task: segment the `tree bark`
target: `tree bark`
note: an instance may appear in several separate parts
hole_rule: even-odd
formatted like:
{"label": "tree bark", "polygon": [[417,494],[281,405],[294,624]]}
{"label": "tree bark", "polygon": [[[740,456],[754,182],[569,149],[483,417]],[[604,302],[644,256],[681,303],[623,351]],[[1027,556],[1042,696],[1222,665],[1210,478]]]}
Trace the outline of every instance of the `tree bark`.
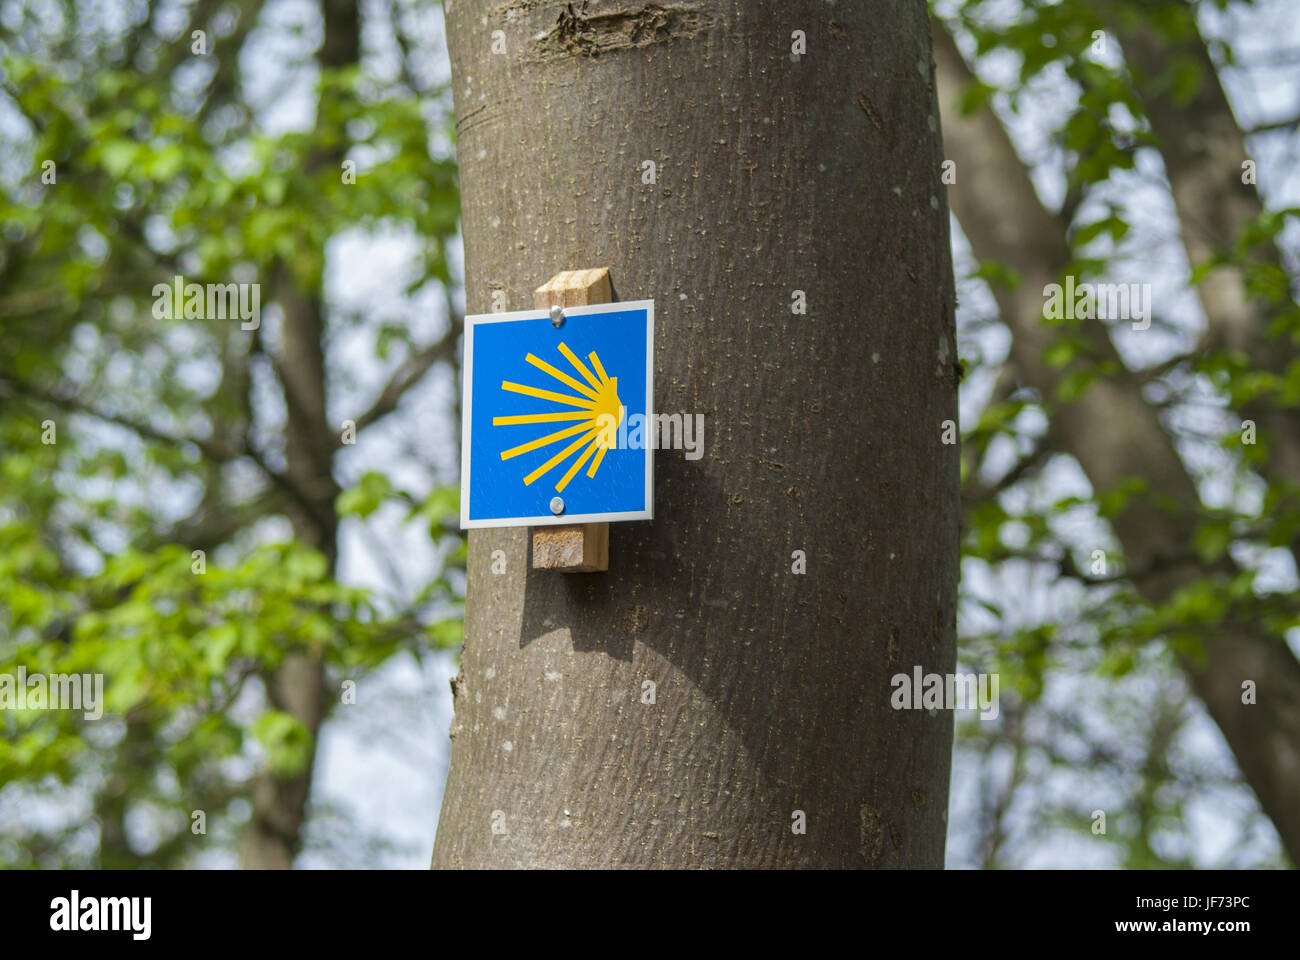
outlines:
{"label": "tree bark", "polygon": [[[471,531],[465,643],[456,682],[451,765],[432,862],[435,867],[940,867],[943,861],[952,728],[949,712],[890,708],[893,674],[953,671],[958,560],[958,446],[941,443],[943,420],[957,421],[953,287],[926,6],[919,2],[829,6],[759,0],[647,4],[626,0],[576,3],[524,0],[501,8],[458,0],[445,10],[455,89],[469,311],[487,312],[494,289],[516,310],[530,304],[532,290],[560,270],[609,265],[617,297],[656,299],[655,397],[658,411],[705,415],[706,451],[699,461],[659,451],[653,522],[612,525],[609,573],[564,575],[530,569],[525,528]],[[794,30],[805,32],[808,52],[792,58]],[[807,574],[792,573],[794,550],[807,553]],[[506,552],[506,573],[491,573],[493,551]],[[792,312],[793,291],[807,294],[807,314]],[[656,183],[643,183],[644,161],[655,162]]]}

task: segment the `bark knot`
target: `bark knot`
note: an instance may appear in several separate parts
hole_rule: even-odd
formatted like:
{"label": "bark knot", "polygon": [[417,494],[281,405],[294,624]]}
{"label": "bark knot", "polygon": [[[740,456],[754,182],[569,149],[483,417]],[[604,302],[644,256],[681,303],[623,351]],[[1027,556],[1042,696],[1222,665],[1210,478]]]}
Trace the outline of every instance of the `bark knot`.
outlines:
{"label": "bark knot", "polygon": [[688,4],[640,4],[619,2],[600,5],[600,9],[594,11],[589,0],[567,4],[561,9],[554,27],[533,42],[533,50],[540,59],[547,60],[567,56],[596,56],[602,53],[648,46],[693,36],[713,22],[712,15]]}

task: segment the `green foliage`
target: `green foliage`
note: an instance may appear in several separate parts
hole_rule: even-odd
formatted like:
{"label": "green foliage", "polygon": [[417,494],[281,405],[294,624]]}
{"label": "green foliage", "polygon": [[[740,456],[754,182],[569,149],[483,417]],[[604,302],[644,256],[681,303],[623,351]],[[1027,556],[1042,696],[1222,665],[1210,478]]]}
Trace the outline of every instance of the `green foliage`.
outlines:
{"label": "green foliage", "polygon": [[[1060,494],[1042,480],[1046,465],[1070,463],[1069,439],[1052,428],[1075,402],[1108,381],[1143,382],[1147,377],[1099,353],[1094,331],[1074,320],[1043,317],[1042,361],[1055,375],[1055,389],[1046,397],[1018,383],[1019,341],[1005,370],[977,356],[970,381],[999,384],[963,440],[963,581],[959,655],[962,667],[1000,673],[1004,698],[999,722],[958,723],[959,754],[979,756],[981,776],[1000,787],[997,771],[1012,769],[1009,781],[979,813],[997,821],[985,866],[1025,862],[1024,848],[1038,848],[1046,833],[1072,832],[1085,844],[1114,846],[1112,863],[1133,868],[1193,866],[1194,857],[1171,853],[1171,838],[1187,839],[1186,806],[1220,784],[1180,753],[1180,732],[1193,714],[1179,667],[1204,665],[1207,640],[1244,627],[1282,639],[1299,625],[1300,605],[1260,572],[1269,548],[1294,548],[1300,529],[1298,481],[1258,475],[1276,440],[1268,424],[1258,422],[1256,443],[1243,443],[1235,414],[1243,409],[1293,411],[1300,396],[1300,360],[1261,369],[1257,358],[1205,342],[1149,378],[1149,397],[1176,438],[1187,423],[1172,415],[1211,402],[1233,413],[1185,439],[1200,445],[1193,476],[1212,454],[1214,476],[1231,491],[1230,507],[1187,506],[1163,476],[1132,476],[1106,488]],[[1098,4],[1092,0],[966,0],[932,4],[969,57],[971,40],[981,79],[968,85],[956,107],[963,114],[987,108],[1023,127],[1025,104],[1048,123],[1031,138],[1042,149],[1021,154],[1054,187],[1065,179],[1058,215],[1070,250],[1061,274],[1114,281],[1117,265],[1155,270],[1143,245],[1150,228],[1123,197],[1140,152],[1158,148],[1146,110],[1157,94],[1183,110],[1220,80],[1179,45],[1198,43],[1197,3]],[[1247,296],[1267,320],[1268,348],[1289,359],[1300,342],[1300,316],[1289,262],[1274,251],[1296,224],[1296,209],[1267,210],[1190,271],[1189,290],[1230,269],[1244,276]],[[1162,544],[1156,555],[1128,559],[1105,532],[1152,513],[1188,513],[1192,535],[1188,544]],[[1153,76],[1131,67],[1119,38],[1126,29],[1142,29],[1169,51]],[[1059,791],[1062,781],[1109,794],[1110,830],[1101,836],[1090,830],[1093,804]],[[1031,841],[1013,855],[999,848],[1007,809],[1036,808],[1018,821]],[[1020,283],[1015,267],[985,261],[972,274],[994,291]],[[1166,593],[1136,588],[1191,564],[1199,575]],[[1217,65],[1233,64],[1239,53],[1217,37],[1206,44]],[[1122,424],[1073,424],[1097,437]],[[1279,863],[1280,855],[1251,853],[1242,863]],[[1225,192],[1238,188],[1239,169],[1224,170]],[[1192,329],[1182,316],[1157,316],[1156,322]],[[1206,218],[1160,228],[1204,230]],[[1278,849],[1270,827],[1263,849]]]}
{"label": "green foliage", "polygon": [[375,512],[391,494],[392,489],[387,476],[371,471],[363,475],[356,486],[341,493],[336,500],[336,510],[340,516],[355,515],[364,518]]}
{"label": "green foliage", "polygon": [[[286,518],[302,508],[275,478],[283,436],[254,405],[253,379],[267,367],[269,347],[227,320],[154,317],[152,288],[179,275],[200,285],[247,277],[261,283],[263,307],[282,297],[321,298],[328,241],[345,231],[405,231],[421,242],[421,259],[409,290],[452,284],[447,252],[459,229],[459,197],[446,88],[419,94],[355,68],[322,71],[317,78],[317,116],[311,128],[269,135],[242,96],[237,67],[222,33],[207,88],[182,93],[175,68],[188,54],[188,36],[157,38],[144,25],[120,36],[79,34],[73,8],[61,3],[62,18],[0,37],[0,97],[25,129],[0,147],[0,257],[0,673],[102,673],[106,721],[89,721],[79,711],[0,711],[0,790],[83,798],[101,827],[90,852],[74,832],[0,831],[0,865],[176,866],[191,862],[187,812],[204,808],[214,832],[230,841],[246,814],[253,783],[263,771],[289,776],[304,772],[314,752],[314,733],[267,695],[268,681],[287,657],[318,660],[330,686],[374,670],[401,652],[415,656],[460,644],[463,541],[454,525],[443,525],[447,493],[435,486],[419,519],[437,542],[442,565],[410,603],[339,582],[331,555],[286,537]],[[339,494],[335,507],[346,522],[365,522],[398,493],[386,473],[376,469]],[[122,824],[142,811],[158,811],[161,840],[149,850],[124,842]],[[413,346],[405,330],[389,322],[375,349],[380,360]],[[253,26],[261,4],[240,5],[233,43]],[[57,424],[57,443],[42,443],[43,422]],[[56,183],[41,182],[47,160],[55,161]],[[148,35],[149,55],[126,56]],[[356,165],[355,183],[344,176],[343,159]]]}

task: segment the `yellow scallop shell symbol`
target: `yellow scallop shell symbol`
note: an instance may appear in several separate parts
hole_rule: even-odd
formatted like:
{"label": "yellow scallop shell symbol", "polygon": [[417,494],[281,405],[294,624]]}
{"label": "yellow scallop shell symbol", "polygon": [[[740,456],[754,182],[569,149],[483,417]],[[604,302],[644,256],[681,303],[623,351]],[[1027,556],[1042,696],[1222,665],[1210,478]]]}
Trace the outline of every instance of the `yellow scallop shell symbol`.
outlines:
{"label": "yellow scallop shell symbol", "polygon": [[[575,396],[506,381],[501,382],[503,390],[549,401],[580,409],[496,417],[492,421],[494,426],[502,426],[580,421],[574,425],[502,451],[501,460],[507,460],[575,436],[574,440],[523,478],[524,485],[529,485],[573,455],[574,461],[555,484],[555,491],[562,492],[580,469],[591,459],[586,475],[593,479],[608,449],[613,446],[623,410],[617,392],[618,377],[608,377],[595,351],[587,354],[595,374],[562,342],[557,349],[586,383],[581,382],[530,353],[525,358],[528,363],[580,394]],[[582,454],[576,452],[585,445]]]}

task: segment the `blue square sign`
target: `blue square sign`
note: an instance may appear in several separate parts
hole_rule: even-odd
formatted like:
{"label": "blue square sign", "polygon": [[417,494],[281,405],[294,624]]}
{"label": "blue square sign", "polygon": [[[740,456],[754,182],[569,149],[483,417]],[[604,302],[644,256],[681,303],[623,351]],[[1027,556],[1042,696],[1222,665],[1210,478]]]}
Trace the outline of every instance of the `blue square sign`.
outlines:
{"label": "blue square sign", "polygon": [[565,308],[563,322],[556,328],[546,311],[537,310],[466,317],[462,435],[461,528],[590,523],[653,518],[653,443],[647,440],[653,407],[653,300]]}

